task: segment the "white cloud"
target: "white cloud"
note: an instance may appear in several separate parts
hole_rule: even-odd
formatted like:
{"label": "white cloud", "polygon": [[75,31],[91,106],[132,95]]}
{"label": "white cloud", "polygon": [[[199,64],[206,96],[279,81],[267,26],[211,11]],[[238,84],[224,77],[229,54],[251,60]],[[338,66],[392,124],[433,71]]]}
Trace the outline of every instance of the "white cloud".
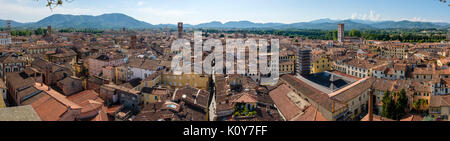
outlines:
{"label": "white cloud", "polygon": [[401,21],[405,20],[419,22],[446,22],[443,20],[438,20],[428,19],[421,17],[414,17],[412,18],[400,18],[400,20],[395,20],[397,21]]}
{"label": "white cloud", "polygon": [[351,18],[352,19],[368,20],[375,21],[380,21],[381,19],[381,15],[376,13],[375,11],[371,10],[370,10],[368,14],[366,13],[356,13],[358,12],[352,13]]}
{"label": "white cloud", "polygon": [[356,13],[358,12],[352,13],[351,18],[352,19],[368,20],[375,21],[388,21],[386,20],[393,21],[401,21],[406,20],[410,21],[423,22],[446,22],[443,20],[439,20],[429,19],[421,17],[403,18],[381,18],[381,15],[376,13],[375,11],[371,10],[370,9],[369,13]]}

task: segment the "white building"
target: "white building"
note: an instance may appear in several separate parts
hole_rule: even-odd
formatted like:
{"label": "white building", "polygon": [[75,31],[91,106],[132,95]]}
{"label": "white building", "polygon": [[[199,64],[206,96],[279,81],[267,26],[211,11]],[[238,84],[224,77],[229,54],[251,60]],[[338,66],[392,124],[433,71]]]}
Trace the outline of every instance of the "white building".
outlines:
{"label": "white building", "polygon": [[[128,80],[131,80],[136,78],[140,78],[143,80],[151,75],[157,71],[163,69],[163,68],[164,67],[159,65],[160,61],[158,60],[138,60],[143,62],[135,62],[129,65],[127,71],[128,69]],[[137,59],[136,61],[138,61]]]}
{"label": "white building", "polygon": [[11,40],[11,36],[9,34],[5,33],[0,33],[0,45],[8,45],[12,43]]}
{"label": "white building", "polygon": [[389,65],[385,64],[387,65],[382,65],[378,66],[373,69],[373,77],[378,78],[386,79],[391,80],[402,80],[406,79],[406,66],[405,64],[401,64]]}

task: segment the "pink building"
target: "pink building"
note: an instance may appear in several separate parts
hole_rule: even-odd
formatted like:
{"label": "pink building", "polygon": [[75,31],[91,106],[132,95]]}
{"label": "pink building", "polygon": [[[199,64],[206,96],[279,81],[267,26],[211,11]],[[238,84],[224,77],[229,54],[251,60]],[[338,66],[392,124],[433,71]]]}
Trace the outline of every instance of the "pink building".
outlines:
{"label": "pink building", "polygon": [[100,75],[105,67],[112,66],[112,67],[121,65],[125,63],[124,58],[119,56],[109,55],[102,54],[93,58],[89,58],[88,61],[88,63],[89,75],[93,75],[97,76]]}

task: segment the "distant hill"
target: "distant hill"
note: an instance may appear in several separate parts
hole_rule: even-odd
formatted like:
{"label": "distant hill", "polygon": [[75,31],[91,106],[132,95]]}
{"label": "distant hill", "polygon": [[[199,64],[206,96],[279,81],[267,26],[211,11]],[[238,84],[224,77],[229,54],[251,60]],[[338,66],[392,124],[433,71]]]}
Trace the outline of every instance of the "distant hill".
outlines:
{"label": "distant hill", "polygon": [[382,22],[378,22],[370,25],[376,28],[384,29],[389,28],[444,28],[449,26],[449,24],[446,25],[446,26],[442,24],[436,24],[428,22],[420,22],[404,21],[400,21],[396,22],[392,21],[384,21]]}
{"label": "distant hill", "polygon": [[[15,21],[11,21],[11,26],[14,27],[23,26],[24,24],[25,23],[20,23]],[[1,20],[0,18],[0,25],[1,27],[5,27],[6,23],[6,20]]]}
{"label": "distant hill", "polygon": [[[347,20],[334,20],[327,18],[324,19],[320,19],[308,22],[302,22],[289,24],[277,23],[256,23],[249,21],[234,21],[223,23],[216,21],[198,24],[199,25],[184,24],[184,28],[206,28],[229,29],[320,29],[333,30],[337,29],[337,23],[345,23],[345,30],[358,29],[382,29],[401,28],[405,29],[422,28],[433,28],[446,29],[450,28],[450,23],[415,22],[411,21],[375,21],[351,19]],[[55,14],[33,23],[21,23],[12,21],[12,27],[25,28],[30,28],[45,27],[49,25],[55,28],[75,28],[79,29],[83,28],[100,29],[119,29],[123,27],[131,29],[151,29],[158,28],[163,29],[167,27],[172,29],[178,26],[175,24],[164,24],[152,25],[152,24],[137,20],[124,14],[116,13],[106,14],[97,16],[83,15],[71,15]],[[0,25],[5,25],[5,21],[0,19]]]}
{"label": "distant hill", "polygon": [[49,25],[55,28],[91,28],[110,29],[114,29],[126,27],[131,29],[144,28],[154,28],[155,26],[145,22],[137,20],[129,16],[122,14],[112,13],[114,14],[105,14],[97,16],[83,15],[69,15],[55,14],[45,18],[35,23],[25,24],[22,26],[29,27],[45,27]]}
{"label": "distant hill", "polygon": [[289,24],[276,27],[279,28],[284,28],[303,29],[321,29],[332,30],[337,29],[337,24],[340,23],[344,23],[345,25],[345,29],[372,29],[374,28],[369,25],[363,24],[354,22],[349,20],[346,20],[342,21],[328,22],[322,23],[318,23],[304,22]]}

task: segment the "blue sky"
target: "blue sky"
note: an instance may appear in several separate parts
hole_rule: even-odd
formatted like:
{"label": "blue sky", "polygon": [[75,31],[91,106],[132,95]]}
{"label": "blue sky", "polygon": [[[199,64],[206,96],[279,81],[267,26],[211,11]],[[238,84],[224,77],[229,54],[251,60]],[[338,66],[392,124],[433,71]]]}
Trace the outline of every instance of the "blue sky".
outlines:
{"label": "blue sky", "polygon": [[450,6],[435,0],[71,0],[72,2],[66,3],[62,6],[50,11],[45,5],[46,0],[0,0],[0,19],[10,19],[21,22],[34,22],[53,14],[95,15],[107,13],[123,13],[142,21],[148,22],[153,24],[168,23],[174,24],[179,21],[191,24],[196,24],[213,21],[222,21],[220,22],[247,20],[261,23],[274,22],[286,23],[305,22],[324,18],[339,19],[361,19],[377,21],[388,20],[392,20],[396,21],[403,20],[437,22],[450,22]]}

